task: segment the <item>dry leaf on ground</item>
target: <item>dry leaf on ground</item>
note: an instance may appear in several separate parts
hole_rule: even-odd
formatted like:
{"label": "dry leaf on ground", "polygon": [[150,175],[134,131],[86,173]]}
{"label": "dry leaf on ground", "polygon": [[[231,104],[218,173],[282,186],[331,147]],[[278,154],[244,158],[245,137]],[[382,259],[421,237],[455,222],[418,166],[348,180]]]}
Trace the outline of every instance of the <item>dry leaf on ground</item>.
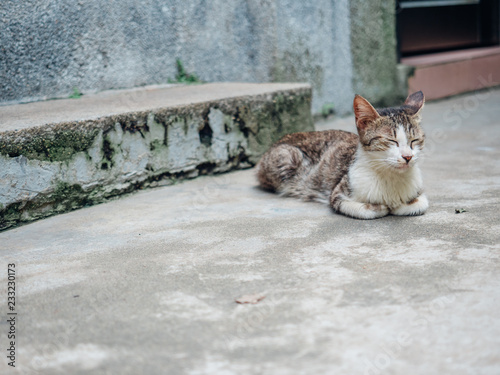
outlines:
{"label": "dry leaf on ground", "polygon": [[248,304],[246,303],[254,304],[258,303],[260,301],[265,298],[265,296],[261,294],[251,294],[247,295],[243,295],[242,297],[235,299],[236,303],[243,304]]}

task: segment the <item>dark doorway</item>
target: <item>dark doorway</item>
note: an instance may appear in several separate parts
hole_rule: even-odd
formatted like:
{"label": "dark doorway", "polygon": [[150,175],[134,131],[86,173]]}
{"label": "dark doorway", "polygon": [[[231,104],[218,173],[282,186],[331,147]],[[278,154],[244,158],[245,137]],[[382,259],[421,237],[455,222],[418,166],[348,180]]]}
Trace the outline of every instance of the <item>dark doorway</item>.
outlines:
{"label": "dark doorway", "polygon": [[401,57],[459,49],[497,45],[499,41],[499,18],[500,10],[499,6],[500,0],[402,0],[397,2],[397,22],[399,53]]}

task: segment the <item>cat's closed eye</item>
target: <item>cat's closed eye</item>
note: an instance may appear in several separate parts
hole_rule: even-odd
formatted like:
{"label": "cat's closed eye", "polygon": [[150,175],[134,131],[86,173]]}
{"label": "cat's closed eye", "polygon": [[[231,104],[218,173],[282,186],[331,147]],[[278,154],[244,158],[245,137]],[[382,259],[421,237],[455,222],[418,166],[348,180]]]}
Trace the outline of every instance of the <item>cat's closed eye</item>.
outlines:
{"label": "cat's closed eye", "polygon": [[371,145],[373,142],[378,140],[382,138],[381,136],[377,136],[371,139],[370,140],[369,142],[364,145],[368,146],[372,146]]}
{"label": "cat's closed eye", "polygon": [[399,147],[399,145],[398,141],[392,139],[388,139],[388,141],[393,143],[396,144],[397,147]]}
{"label": "cat's closed eye", "polygon": [[419,139],[413,139],[410,143],[410,147],[412,150],[415,144],[420,144],[421,140]]}

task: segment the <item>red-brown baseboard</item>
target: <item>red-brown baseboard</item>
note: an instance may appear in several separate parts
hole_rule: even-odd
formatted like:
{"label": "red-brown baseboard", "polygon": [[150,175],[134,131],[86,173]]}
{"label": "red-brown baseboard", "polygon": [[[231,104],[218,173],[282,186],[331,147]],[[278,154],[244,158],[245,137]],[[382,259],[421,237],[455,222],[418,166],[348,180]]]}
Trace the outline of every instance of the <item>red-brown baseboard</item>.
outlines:
{"label": "red-brown baseboard", "polygon": [[425,55],[400,59],[402,64],[415,67],[414,75],[410,77],[408,83],[409,93],[421,90],[424,92],[427,100],[437,99],[466,92],[473,91],[484,88],[500,85],[500,47],[495,47],[481,48]]}

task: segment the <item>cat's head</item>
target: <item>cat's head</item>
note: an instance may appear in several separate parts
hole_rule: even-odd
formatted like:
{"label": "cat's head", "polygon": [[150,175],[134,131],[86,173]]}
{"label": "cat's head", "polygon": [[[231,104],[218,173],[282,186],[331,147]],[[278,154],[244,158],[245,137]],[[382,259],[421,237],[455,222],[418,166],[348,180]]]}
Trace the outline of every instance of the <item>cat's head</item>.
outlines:
{"label": "cat's head", "polygon": [[357,128],[362,149],[369,158],[374,167],[404,172],[414,166],[424,145],[425,136],[420,124],[420,113],[425,101],[423,93],[419,91],[408,96],[403,106],[376,110],[364,97],[356,95],[354,99],[354,110]]}

